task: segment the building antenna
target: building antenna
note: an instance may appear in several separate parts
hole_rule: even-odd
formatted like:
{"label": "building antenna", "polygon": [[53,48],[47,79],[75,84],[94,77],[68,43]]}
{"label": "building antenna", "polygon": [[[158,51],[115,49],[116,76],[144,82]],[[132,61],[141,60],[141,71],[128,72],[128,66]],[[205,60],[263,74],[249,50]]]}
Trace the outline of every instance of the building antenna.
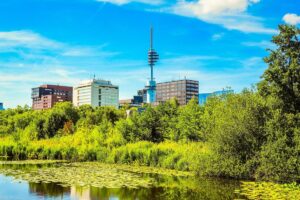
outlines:
{"label": "building antenna", "polygon": [[150,51],[153,50],[153,27],[151,24],[150,31]]}

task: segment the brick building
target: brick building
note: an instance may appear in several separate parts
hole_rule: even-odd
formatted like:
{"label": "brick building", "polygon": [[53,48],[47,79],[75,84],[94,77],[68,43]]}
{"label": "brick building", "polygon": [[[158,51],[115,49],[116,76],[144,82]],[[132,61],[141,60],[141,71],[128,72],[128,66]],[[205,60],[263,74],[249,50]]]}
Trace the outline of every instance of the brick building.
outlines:
{"label": "brick building", "polygon": [[72,87],[56,85],[40,85],[42,86],[36,88],[32,88],[32,92],[31,96],[32,100],[32,108],[35,110],[40,110],[52,108],[57,102],[63,102],[68,101],[72,102],[72,97],[73,89]]}

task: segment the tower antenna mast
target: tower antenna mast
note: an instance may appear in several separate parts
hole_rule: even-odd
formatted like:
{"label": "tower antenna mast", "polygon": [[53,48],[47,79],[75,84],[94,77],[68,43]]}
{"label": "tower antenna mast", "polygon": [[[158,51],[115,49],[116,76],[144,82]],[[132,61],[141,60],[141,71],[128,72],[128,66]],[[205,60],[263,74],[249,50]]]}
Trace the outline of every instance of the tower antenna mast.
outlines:
{"label": "tower antenna mast", "polygon": [[153,28],[151,24],[150,33],[150,50],[154,49],[153,48]]}
{"label": "tower antenna mast", "polygon": [[153,28],[151,25],[150,32],[150,48],[148,52],[148,63],[150,67],[151,73],[150,80],[147,86],[147,101],[148,103],[152,103],[156,101],[156,82],[155,82],[153,69],[155,65],[155,64],[158,60],[159,59],[159,55],[157,53],[153,48]]}

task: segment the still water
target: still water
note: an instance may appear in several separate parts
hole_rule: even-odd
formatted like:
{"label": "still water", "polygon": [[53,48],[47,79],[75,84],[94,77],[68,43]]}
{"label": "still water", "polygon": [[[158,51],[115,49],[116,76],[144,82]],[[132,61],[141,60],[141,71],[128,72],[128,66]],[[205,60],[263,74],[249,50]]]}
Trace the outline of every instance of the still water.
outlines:
{"label": "still water", "polygon": [[126,188],[105,188],[89,187],[87,186],[83,187],[74,185],[70,187],[62,186],[58,183],[50,183],[43,182],[37,183],[19,180],[15,180],[12,176],[0,174],[0,200],[27,200],[48,199],[85,200],[115,200],[132,199],[147,200],[166,199],[175,200],[186,199],[205,200],[210,199],[214,200],[227,199],[235,199],[242,198],[233,192],[240,187],[239,182],[234,181],[211,179],[198,179],[194,177],[175,177],[153,176],[157,182],[164,182],[159,186],[155,186],[148,188],[136,188],[132,189]]}

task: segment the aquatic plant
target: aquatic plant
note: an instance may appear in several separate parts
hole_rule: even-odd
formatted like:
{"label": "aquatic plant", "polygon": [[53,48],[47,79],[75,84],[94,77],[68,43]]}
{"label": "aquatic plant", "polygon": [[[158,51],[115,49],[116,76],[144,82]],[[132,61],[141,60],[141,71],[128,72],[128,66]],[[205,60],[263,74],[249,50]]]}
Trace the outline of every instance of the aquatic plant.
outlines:
{"label": "aquatic plant", "polygon": [[300,197],[300,186],[295,183],[287,184],[280,184],[269,182],[242,182],[240,190],[236,190],[236,193],[240,194],[244,196],[248,199],[253,200],[259,199],[260,200],[278,200],[282,199],[291,200],[298,200]]}
{"label": "aquatic plant", "polygon": [[145,174],[182,177],[187,176],[192,176],[192,173],[149,167],[143,167],[124,165],[106,164],[95,162],[69,163],[61,162],[63,163],[58,163],[55,161],[45,161],[41,162],[35,161],[23,161],[19,162],[13,161],[11,162],[7,161],[2,163],[2,166],[8,165],[25,164],[52,163],[52,165],[45,168],[28,168],[20,169],[8,167],[0,167],[0,173],[6,175],[14,177],[17,180],[23,180],[35,183],[43,182],[46,183],[58,183],[64,186],[70,186],[74,185],[79,186],[85,186],[113,188],[120,188],[124,187],[129,188],[135,188],[142,187],[147,188],[152,186],[157,182],[150,176],[145,176]]}

